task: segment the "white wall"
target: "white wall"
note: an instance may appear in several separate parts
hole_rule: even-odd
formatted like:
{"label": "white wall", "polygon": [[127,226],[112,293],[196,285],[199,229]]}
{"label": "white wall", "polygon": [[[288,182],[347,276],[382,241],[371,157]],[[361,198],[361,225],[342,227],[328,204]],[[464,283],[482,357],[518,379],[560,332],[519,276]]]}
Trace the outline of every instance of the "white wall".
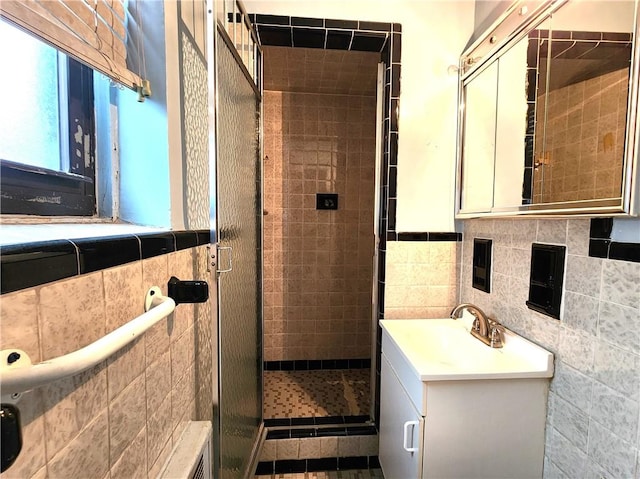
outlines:
{"label": "white wall", "polygon": [[458,64],[458,58],[473,30],[474,14],[474,0],[361,0],[337,1],[333,0],[297,1],[248,0],[244,2],[248,13],[258,13],[309,17],[402,23],[402,69],[399,126],[397,231],[453,231],[457,113],[457,77],[447,74],[448,66]]}

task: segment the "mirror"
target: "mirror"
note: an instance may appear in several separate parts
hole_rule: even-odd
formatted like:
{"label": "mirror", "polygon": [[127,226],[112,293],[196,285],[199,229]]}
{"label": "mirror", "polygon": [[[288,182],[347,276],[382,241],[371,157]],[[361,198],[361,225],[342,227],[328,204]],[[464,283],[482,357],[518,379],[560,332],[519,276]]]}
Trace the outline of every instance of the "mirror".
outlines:
{"label": "mirror", "polygon": [[634,139],[636,124],[637,56],[633,43],[636,26],[637,2],[633,0],[607,0],[591,1],[570,0],[539,2],[516,1],[495,24],[462,55],[460,66],[461,98],[458,158],[458,194],[457,217],[515,214],[634,213],[632,193],[634,174]]}

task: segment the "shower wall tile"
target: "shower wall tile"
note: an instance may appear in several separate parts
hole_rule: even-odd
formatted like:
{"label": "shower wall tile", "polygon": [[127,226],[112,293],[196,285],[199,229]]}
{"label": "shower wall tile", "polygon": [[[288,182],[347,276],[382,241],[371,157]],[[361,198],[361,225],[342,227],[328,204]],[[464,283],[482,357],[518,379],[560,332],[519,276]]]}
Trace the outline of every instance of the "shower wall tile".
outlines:
{"label": "shower wall tile", "polygon": [[[640,471],[637,464],[640,447],[640,333],[640,269],[637,262],[588,257],[589,229],[587,220],[523,219],[465,220],[459,302],[472,302],[509,328],[555,353],[555,372],[551,383],[550,412],[547,416],[544,477],[636,477]],[[528,309],[525,305],[530,256],[521,253],[530,250],[532,242],[542,241],[564,245],[568,248],[563,309],[560,321],[549,318]],[[494,248],[496,264],[512,263],[503,269],[503,291],[494,290],[489,294],[471,288],[471,257],[474,237],[500,239],[500,247]]]}
{"label": "shower wall tile", "polygon": [[[0,304],[0,347],[25,349],[33,362],[71,352],[89,343],[143,312],[144,292],[154,283],[166,291],[166,284],[171,274],[183,279],[203,279],[209,281],[211,301],[196,305],[178,305],[174,316],[161,321],[136,341],[92,369],[23,394],[18,404],[22,415],[24,444],[22,452],[13,466],[2,474],[2,478],[75,477],[116,478],[157,476],[187,420],[211,420],[213,408],[212,392],[213,334],[211,313],[216,293],[207,271],[207,251],[204,245],[3,295]],[[196,389],[196,370],[200,381]]]}
{"label": "shower wall tile", "polygon": [[[371,291],[373,240],[375,137],[375,96],[325,95],[266,91],[264,95],[265,126],[264,194],[266,215],[264,219],[264,277],[265,307],[264,312],[265,360],[344,359],[370,357]],[[339,210],[316,210],[316,193],[338,193]]]}

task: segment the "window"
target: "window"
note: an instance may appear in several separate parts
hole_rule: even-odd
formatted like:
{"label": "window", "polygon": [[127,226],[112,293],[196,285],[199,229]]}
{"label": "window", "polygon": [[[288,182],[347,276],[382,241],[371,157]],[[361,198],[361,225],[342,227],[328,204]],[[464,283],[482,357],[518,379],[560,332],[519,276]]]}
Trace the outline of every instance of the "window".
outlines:
{"label": "window", "polygon": [[66,215],[90,216],[95,214],[95,144],[93,70],[78,62],[4,20],[0,20],[0,42],[3,46],[3,72],[0,76],[0,126],[2,133],[0,137],[0,210],[2,214]]}

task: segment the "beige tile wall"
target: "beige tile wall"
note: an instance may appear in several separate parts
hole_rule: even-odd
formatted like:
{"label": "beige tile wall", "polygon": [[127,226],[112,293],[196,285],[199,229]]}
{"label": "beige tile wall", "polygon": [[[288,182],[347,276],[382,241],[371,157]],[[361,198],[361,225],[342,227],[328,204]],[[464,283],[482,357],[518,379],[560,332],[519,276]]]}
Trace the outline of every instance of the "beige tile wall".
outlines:
{"label": "beige tile wall", "polygon": [[[536,128],[536,160],[544,150],[548,155],[549,163],[534,170],[534,203],[614,197],[619,197],[621,193],[622,169],[628,93],[628,69],[623,69],[552,91],[548,96],[548,116],[545,129]],[[537,113],[538,118],[543,118],[544,108]],[[544,104],[544,98],[537,103]]]}
{"label": "beige tile wall", "polygon": [[457,304],[456,299],[458,279],[460,269],[459,258],[460,242],[420,241],[394,241],[387,243],[385,282],[385,319],[412,319],[448,317],[453,307]]}
{"label": "beige tile wall", "polygon": [[[375,97],[291,93],[267,91],[264,96],[265,158],[264,165],[265,215],[264,222],[265,360],[365,358],[370,356],[371,293],[372,286],[375,140]],[[324,192],[339,193],[339,207],[338,211],[316,211],[315,194]]]}
{"label": "beige tile wall", "polygon": [[[174,313],[157,324],[133,343],[91,370],[25,393],[19,403],[23,426],[23,449],[15,464],[2,474],[2,478],[156,478],[188,420],[211,420],[213,409],[211,368],[212,362],[212,300],[199,305],[179,304]],[[71,352],[92,342],[143,312],[144,295],[150,286],[158,284],[166,295],[166,284],[172,274],[180,278],[208,279],[206,246],[201,246],[0,296],[0,349],[15,347],[26,351],[34,363]]]}

